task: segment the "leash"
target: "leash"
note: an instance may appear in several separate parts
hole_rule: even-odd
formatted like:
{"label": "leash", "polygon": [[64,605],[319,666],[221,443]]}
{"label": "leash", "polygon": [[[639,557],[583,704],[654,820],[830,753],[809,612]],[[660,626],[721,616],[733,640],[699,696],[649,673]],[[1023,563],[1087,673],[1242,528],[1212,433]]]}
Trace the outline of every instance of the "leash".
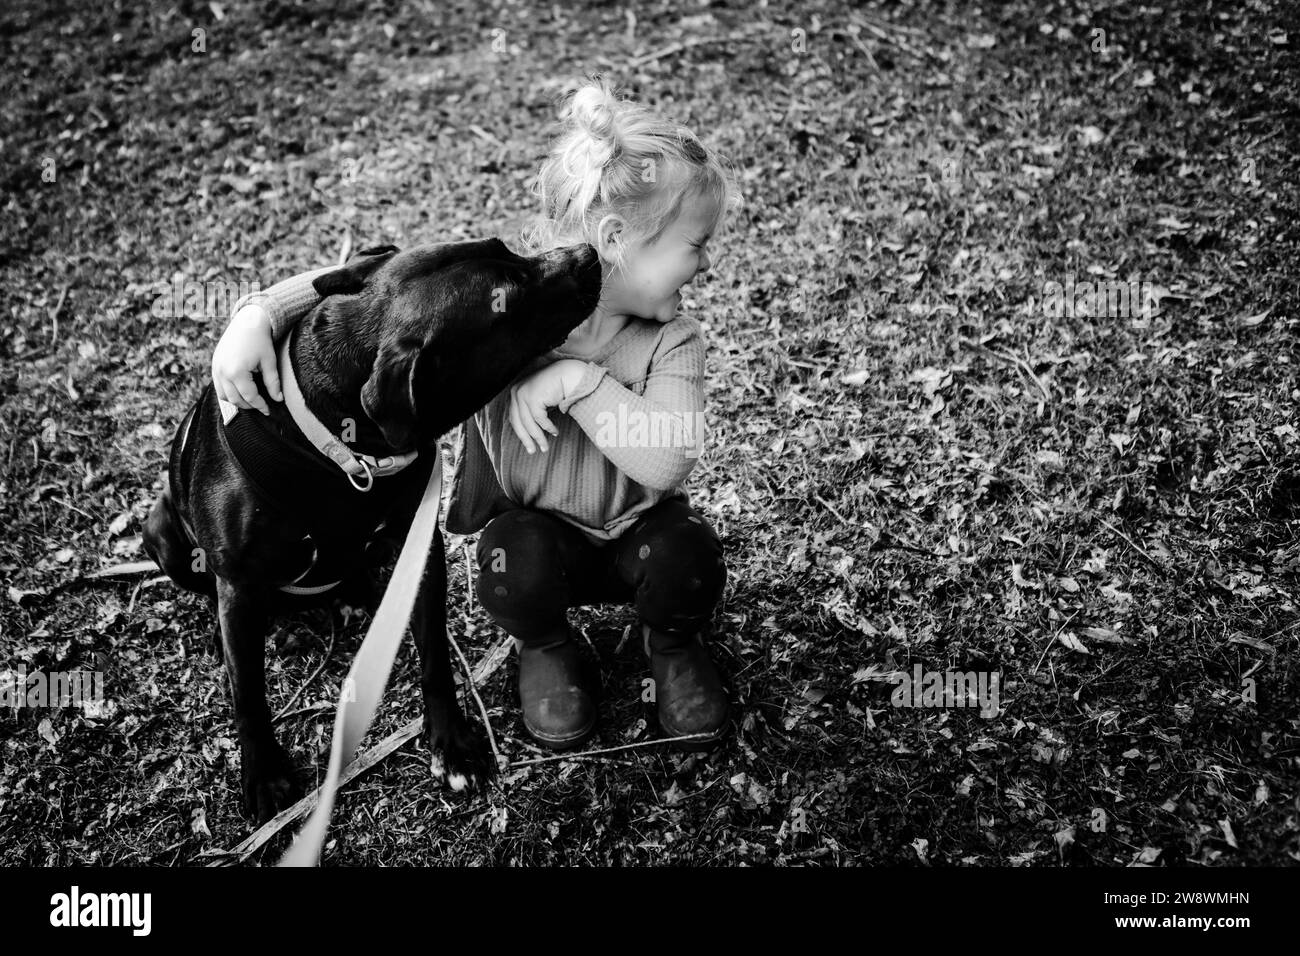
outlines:
{"label": "leash", "polygon": [[293,844],[277,865],[308,867],[318,865],[320,851],[329,825],[345,757],[350,764],[361,741],[371,724],[390,676],[397,650],[407,628],[415,599],[422,581],[433,536],[437,532],[442,488],[442,453],[439,445],[436,462],[379,607],[352,664],[338,700],[328,770],[320,789],[320,801]]}

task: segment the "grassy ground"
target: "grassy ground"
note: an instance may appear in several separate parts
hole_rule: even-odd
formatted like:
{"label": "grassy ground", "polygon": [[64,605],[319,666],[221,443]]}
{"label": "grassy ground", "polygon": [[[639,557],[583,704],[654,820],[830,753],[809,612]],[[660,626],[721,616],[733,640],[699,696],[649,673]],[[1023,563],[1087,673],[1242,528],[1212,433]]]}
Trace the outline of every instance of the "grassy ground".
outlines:
{"label": "grassy ground", "polygon": [[[0,12],[0,203],[0,395],[1,659],[13,666],[104,669],[110,713],[28,709],[0,716],[0,860],[8,863],[185,864],[246,837],[223,673],[208,654],[210,608],[166,583],[83,583],[84,572],[141,556],[138,536],[176,421],[199,388],[225,315],[161,318],[151,310],[159,281],[269,282],[336,258],[347,230],[362,244],[518,234],[556,93],[570,76],[603,69],[635,95],[693,127],[732,160],[747,202],[710,275],[685,301],[710,332],[709,450],[687,485],[723,535],[731,575],[716,627],[740,719],[738,733],[712,756],[683,756],[655,748],[514,769],[486,794],[466,800],[435,789],[411,744],[348,789],[336,813],[329,863],[1089,864],[1238,865],[1300,861],[1296,695],[1299,460],[1295,417],[1297,32],[1280,5],[1018,3],[973,9],[775,4],[758,9],[605,5],[314,3],[47,4],[24,0]],[[268,656],[271,707],[333,700],[366,621],[323,614],[284,620]],[[619,649],[630,608],[575,611],[604,673],[601,747],[653,737],[635,640]],[[999,672],[1000,712],[892,707],[890,675],[914,667]],[[1155,314],[1048,315],[1043,293],[1072,273],[1078,281],[1138,277],[1160,302]],[[452,628],[474,661],[501,638],[479,608],[467,608],[463,554],[454,538]],[[535,757],[521,738],[510,661],[481,689],[508,756]],[[324,766],[330,717],[318,709],[287,719],[280,732],[302,765]],[[419,714],[414,653],[404,652],[372,740]]]}

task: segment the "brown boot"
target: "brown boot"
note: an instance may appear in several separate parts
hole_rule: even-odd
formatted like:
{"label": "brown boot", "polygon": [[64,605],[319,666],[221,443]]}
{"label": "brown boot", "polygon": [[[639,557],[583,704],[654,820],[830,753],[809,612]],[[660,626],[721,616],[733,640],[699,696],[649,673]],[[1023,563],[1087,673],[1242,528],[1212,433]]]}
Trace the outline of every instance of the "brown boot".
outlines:
{"label": "brown boot", "polygon": [[699,734],[706,735],[694,741],[684,742],[684,746],[707,746],[725,735],[728,721],[728,698],[717,670],[710,658],[703,640],[703,633],[677,634],[657,630],[642,622],[642,629],[645,652],[650,659],[659,723],[668,737],[680,737]]}
{"label": "brown boot", "polygon": [[595,694],[587,685],[586,674],[572,628],[568,628],[562,637],[539,644],[526,644],[516,639],[519,656],[519,692],[525,728],[534,739],[548,748],[562,750],[577,746],[589,736],[596,723]]}

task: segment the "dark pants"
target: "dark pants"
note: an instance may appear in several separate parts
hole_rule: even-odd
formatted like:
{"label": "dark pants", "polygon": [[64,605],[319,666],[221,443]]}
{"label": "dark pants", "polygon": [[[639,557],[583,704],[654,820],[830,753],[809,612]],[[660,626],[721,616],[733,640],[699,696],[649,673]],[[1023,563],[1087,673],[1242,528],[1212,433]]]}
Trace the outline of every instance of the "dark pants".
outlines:
{"label": "dark pants", "polygon": [[477,597],[494,621],[508,633],[528,644],[544,644],[567,634],[566,609],[575,606],[604,603],[634,603],[641,620],[658,630],[676,633],[693,633],[706,627],[725,584],[726,571],[721,542],[704,517],[680,499],[668,499],[647,510],[622,536],[612,542],[592,543],[581,531],[553,515],[534,509],[519,508],[497,516],[484,529],[477,545]]}

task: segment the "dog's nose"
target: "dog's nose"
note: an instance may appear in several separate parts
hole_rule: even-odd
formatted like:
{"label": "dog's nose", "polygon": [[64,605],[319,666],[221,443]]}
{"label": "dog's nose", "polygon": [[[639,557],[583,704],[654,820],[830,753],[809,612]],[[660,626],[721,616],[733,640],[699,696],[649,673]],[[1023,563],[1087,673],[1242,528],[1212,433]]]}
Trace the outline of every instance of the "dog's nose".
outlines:
{"label": "dog's nose", "polygon": [[574,245],[555,249],[542,256],[543,270],[546,276],[571,275],[578,277],[599,265],[599,260],[595,249],[589,244],[581,243]]}

